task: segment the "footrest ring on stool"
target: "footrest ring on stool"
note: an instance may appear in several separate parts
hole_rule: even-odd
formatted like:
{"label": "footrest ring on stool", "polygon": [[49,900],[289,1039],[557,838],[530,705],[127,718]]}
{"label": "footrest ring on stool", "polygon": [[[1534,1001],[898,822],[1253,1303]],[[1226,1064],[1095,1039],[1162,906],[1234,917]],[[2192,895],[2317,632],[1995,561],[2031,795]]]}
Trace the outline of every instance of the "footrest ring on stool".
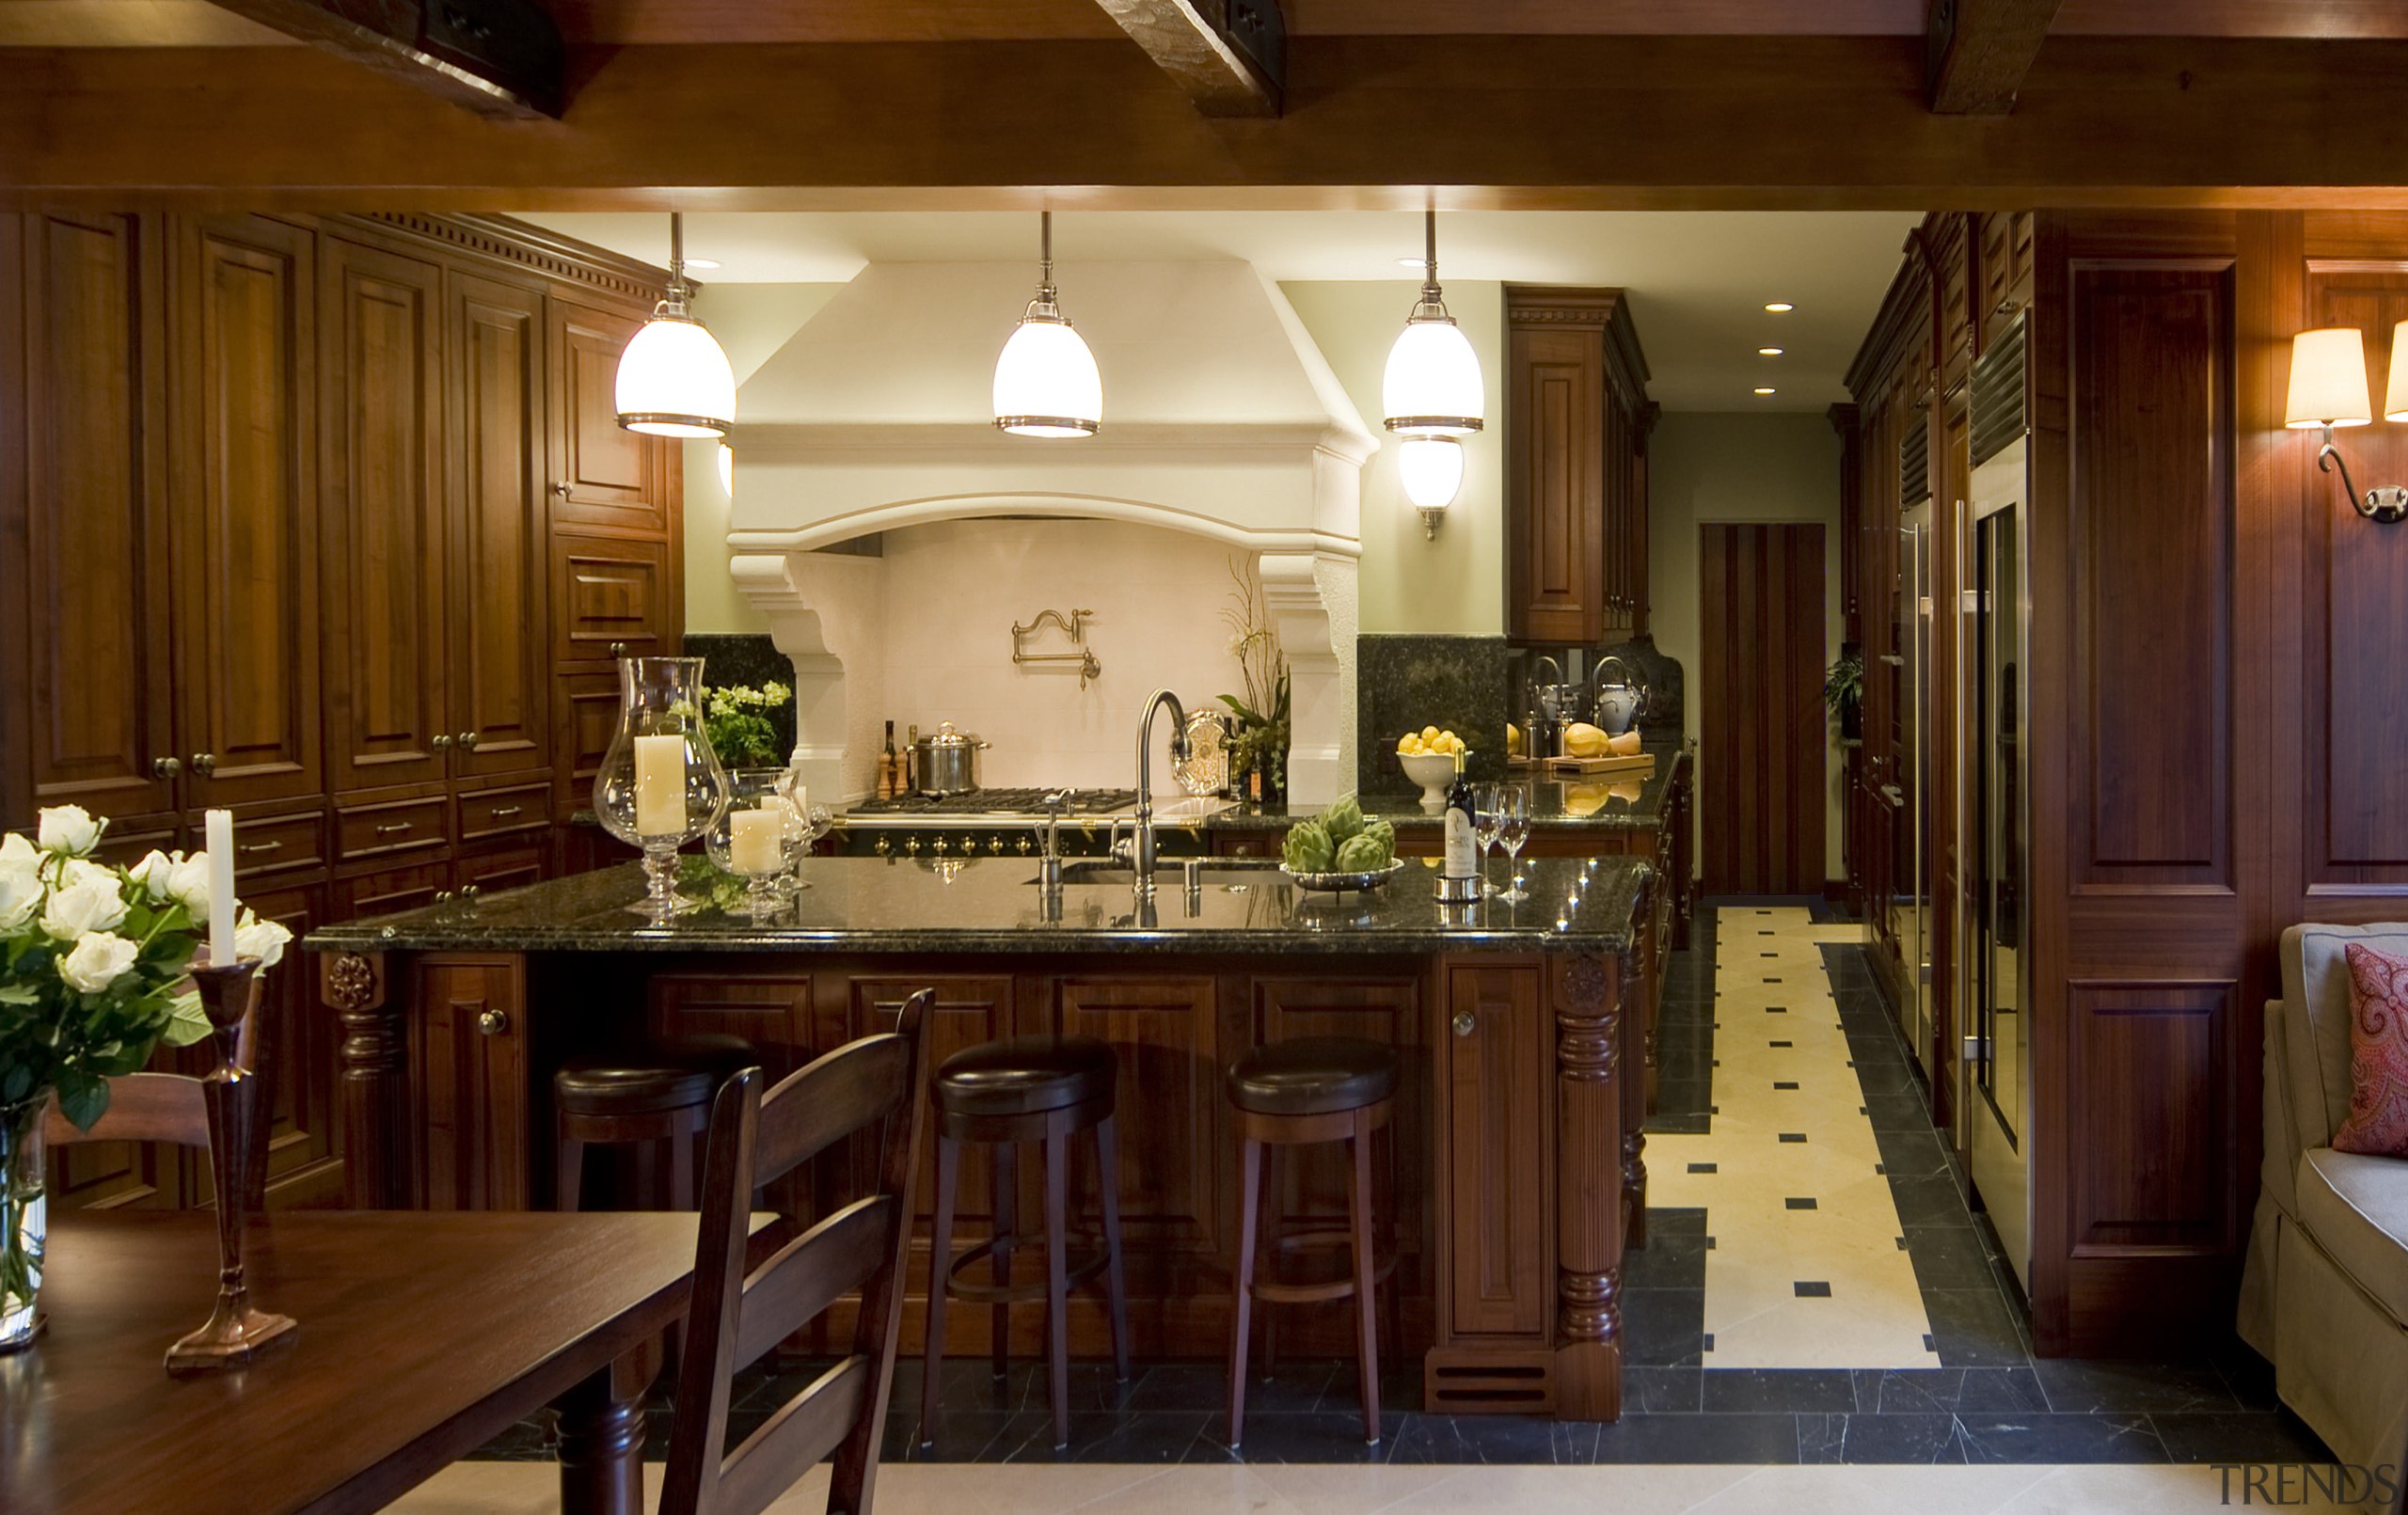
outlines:
{"label": "footrest ring on stool", "polygon": [[[1019,1283],[1000,1284],[965,1278],[961,1274],[974,1264],[987,1262],[996,1255],[1000,1246],[1007,1257],[1022,1244],[1020,1238],[1005,1238],[979,1243],[958,1257],[947,1267],[944,1286],[947,1297],[982,1304],[1031,1302],[1048,1298],[1049,1283],[1041,1277]],[[1065,1289],[1074,1289],[1101,1273],[1109,1261],[1108,1255],[1101,1251],[1074,1255],[1066,1270]],[[1033,1249],[1041,1252],[1041,1244]]]}

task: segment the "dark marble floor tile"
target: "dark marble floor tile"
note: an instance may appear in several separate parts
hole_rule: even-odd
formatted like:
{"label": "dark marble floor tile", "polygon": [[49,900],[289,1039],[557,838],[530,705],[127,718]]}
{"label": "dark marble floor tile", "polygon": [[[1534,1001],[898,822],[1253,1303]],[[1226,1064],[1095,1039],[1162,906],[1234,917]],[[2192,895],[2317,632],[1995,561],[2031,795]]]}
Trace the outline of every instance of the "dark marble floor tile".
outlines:
{"label": "dark marble floor tile", "polygon": [[1997,1285],[1989,1255],[1980,1233],[1970,1223],[1955,1225],[1909,1226],[1905,1232],[1909,1253],[1919,1286],[1925,1289],[1995,1289]]}
{"label": "dark marble floor tile", "polygon": [[1954,1415],[1941,1412],[1912,1414],[1801,1414],[1798,1416],[1798,1461],[1805,1463],[1891,1464],[1961,1464],[1967,1460]]}
{"label": "dark marble floor tile", "polygon": [[1512,1416],[1415,1414],[1403,1417],[1388,1437],[1388,1462],[1413,1464],[1586,1464],[1593,1460],[1599,1427],[1593,1423]]}
{"label": "dark marble floor tile", "polygon": [[1625,1289],[1703,1289],[1706,1247],[1703,1234],[1691,1236],[1667,1235],[1651,1231],[1647,1247],[1628,1251],[1624,1257],[1624,1283]]}
{"label": "dark marble floor tile", "polygon": [[1942,1366],[2026,1366],[2032,1362],[2029,1348],[2004,1295],[1997,1288],[1925,1290],[1923,1297]]}
{"label": "dark marble floor tile", "polygon": [[1802,1412],[1846,1413],[1858,1408],[1851,1374],[1846,1370],[1730,1368],[1703,1370],[1702,1389],[1703,1409],[1709,1413]]}
{"label": "dark marble floor tile", "polygon": [[2107,1412],[2234,1412],[2241,1408],[2222,1376],[2210,1364],[2168,1365],[2162,1363],[2041,1358],[2033,1365],[2052,1410],[2063,1413]]}
{"label": "dark marble floor tile", "polygon": [[1704,1135],[1710,1131],[1712,1116],[1704,1111],[1668,1112],[1660,1111],[1648,1118],[1642,1129],[1651,1133]]}
{"label": "dark marble floor tile", "polygon": [[1922,1085],[1903,1064],[1889,1062],[1877,1063],[1871,1059],[1859,1058],[1854,1072],[1864,1094],[1902,1095],[1923,1099]]}
{"label": "dark marble floor tile", "polygon": [[1387,1460],[1391,1443],[1408,1412],[1388,1412],[1384,1405],[1383,1442],[1368,1444],[1359,1412],[1327,1412],[1306,1413],[1247,1412],[1243,1446],[1234,1450],[1227,1444],[1228,1427],[1223,1416],[1212,1417],[1186,1455],[1188,1462],[1309,1463],[1374,1463]]}
{"label": "dark marble floor tile", "polygon": [[1915,1176],[1893,1176],[1891,1186],[1901,1223],[1908,1228],[1929,1226],[1970,1226],[1971,1218],[1953,1178],[1943,1174]]}
{"label": "dark marble floor tile", "polygon": [[1877,1149],[1889,1175],[1894,1177],[1924,1176],[1946,1176],[1950,1171],[1946,1150],[1937,1134],[1929,1132],[1885,1131],[1876,1133]]}
{"label": "dark marble floor tile", "polygon": [[1746,1464],[1793,1464],[1798,1459],[1797,1415],[1784,1413],[1627,1415],[1618,1422],[1600,1427],[1593,1460],[1617,1464],[1680,1463]]}
{"label": "dark marble floor tile", "polygon": [[1961,1413],[1956,1417],[1967,1461],[1978,1463],[2161,1463],[2168,1460],[2167,1450],[2147,1415]]}
{"label": "dark marble floor tile", "polygon": [[1626,1366],[1624,1370],[1624,1407],[1627,1413],[1697,1413],[1703,1409],[1702,1368],[1693,1367]]}
{"label": "dark marble floor tile", "polygon": [[2273,1365],[2235,1336],[2211,1354],[2229,1389],[2243,1411],[2271,1411],[2280,1407]]}
{"label": "dark marble floor tile", "polygon": [[950,1462],[998,1461],[1024,1438],[1029,1420],[1015,1412],[975,1410],[941,1412],[928,1444],[922,1445],[916,1412],[891,1412],[883,1435],[883,1456],[891,1460]]}
{"label": "dark marble floor tile", "polygon": [[1008,1450],[977,1460],[1025,1462],[1172,1463],[1185,1460],[1197,1441],[1207,1434],[1209,1414],[1199,1411],[1157,1411],[1107,1414],[1071,1414],[1068,1445],[1056,1449],[1050,1416],[1029,1412],[1014,1416],[1006,1439],[1014,1441]]}
{"label": "dark marble floor tile", "polygon": [[556,1454],[556,1446],[548,1426],[539,1419],[521,1422],[478,1450],[474,1458],[479,1460],[521,1461],[551,1461]]}
{"label": "dark marble floor tile", "polygon": [[2287,1410],[2269,1412],[2160,1412],[2149,1416],[2173,1462],[2243,1462],[2331,1463],[2334,1454],[2307,1425]]}
{"label": "dark marble floor tile", "polygon": [[1703,1288],[1627,1290],[1623,1298],[1626,1365],[1659,1366],[1702,1366],[1704,1293]]}
{"label": "dark marble floor tile", "polygon": [[[2034,1372],[2029,1366],[1886,1370],[1878,1374],[1872,1408],[1883,1414],[1980,1412],[2046,1412],[2050,1407]],[[1860,1409],[1868,1408],[1860,1389]]]}
{"label": "dark marble floor tile", "polygon": [[1651,1206],[1647,1212],[1651,1247],[1656,1238],[1663,1237],[1687,1237],[1702,1238],[1707,1234],[1707,1209],[1703,1207],[1666,1207]]}
{"label": "dark marble floor tile", "polygon": [[[1927,1105],[1920,1093],[1867,1094],[1861,1100],[1867,1118],[1876,1131],[1893,1130],[1905,1132],[1926,1133],[1934,1130]],[[1859,1062],[1862,1062],[1869,1053],[1860,1053]]]}

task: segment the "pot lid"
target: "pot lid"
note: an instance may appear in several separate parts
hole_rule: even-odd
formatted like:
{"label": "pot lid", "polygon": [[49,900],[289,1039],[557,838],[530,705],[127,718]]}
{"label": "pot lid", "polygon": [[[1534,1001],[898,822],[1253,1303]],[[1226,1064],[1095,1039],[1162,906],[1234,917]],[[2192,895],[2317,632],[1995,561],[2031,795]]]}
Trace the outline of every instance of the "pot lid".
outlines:
{"label": "pot lid", "polygon": [[978,738],[974,735],[959,733],[953,722],[945,721],[941,723],[937,733],[921,738],[919,745],[924,747],[945,748],[967,748],[978,745]]}

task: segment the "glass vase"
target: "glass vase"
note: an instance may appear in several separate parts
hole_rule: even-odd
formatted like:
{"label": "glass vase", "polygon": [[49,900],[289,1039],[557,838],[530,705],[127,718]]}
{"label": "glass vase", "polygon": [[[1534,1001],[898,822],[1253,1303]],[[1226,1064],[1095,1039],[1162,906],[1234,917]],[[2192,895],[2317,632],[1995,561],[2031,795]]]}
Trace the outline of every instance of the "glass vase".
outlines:
{"label": "glass vase", "polygon": [[[746,911],[757,920],[771,914],[785,896],[783,879],[792,860],[787,837],[793,826],[790,810],[781,786],[786,771],[779,768],[749,767],[728,770],[728,803],[705,838],[705,848],[712,862],[723,872],[744,878],[748,886]],[[767,809],[778,817],[778,859],[774,869],[750,872],[737,868],[733,848],[733,834],[739,813]]]}
{"label": "glass vase", "polygon": [[660,923],[697,907],[674,893],[677,852],[684,844],[710,832],[727,808],[727,781],[703,728],[703,658],[647,657],[620,659],[621,716],[594,781],[593,805],[605,830],[643,851],[647,896],[628,908]]}
{"label": "glass vase", "polygon": [[48,1096],[0,1109],[0,1352],[14,1351],[31,1343],[42,1324],[37,1310],[46,1243],[46,1182],[42,1124]]}

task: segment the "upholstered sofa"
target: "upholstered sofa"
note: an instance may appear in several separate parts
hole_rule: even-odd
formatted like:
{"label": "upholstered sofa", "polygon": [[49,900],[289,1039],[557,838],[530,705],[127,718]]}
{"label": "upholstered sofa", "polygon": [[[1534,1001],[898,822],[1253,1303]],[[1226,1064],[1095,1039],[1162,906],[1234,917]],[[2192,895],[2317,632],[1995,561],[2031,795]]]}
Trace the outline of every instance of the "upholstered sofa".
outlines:
{"label": "upholstered sofa", "polygon": [[[2281,943],[2282,999],[2266,1006],[2263,1178],[2242,1284],[2237,1326],[2242,1337],[2274,1364],[2279,1397],[2323,1438],[2341,1461],[2370,1468],[2388,1463],[2397,1481],[2408,1484],[2408,1160],[2335,1152],[2329,1143],[2348,1111],[2351,1093],[2349,1030],[2352,997],[2344,946],[2353,940],[2398,956],[2408,956],[2408,923],[2357,927],[2305,924],[2287,930]],[[2394,1497],[2384,1508],[2400,1510],[2404,1501]]]}

